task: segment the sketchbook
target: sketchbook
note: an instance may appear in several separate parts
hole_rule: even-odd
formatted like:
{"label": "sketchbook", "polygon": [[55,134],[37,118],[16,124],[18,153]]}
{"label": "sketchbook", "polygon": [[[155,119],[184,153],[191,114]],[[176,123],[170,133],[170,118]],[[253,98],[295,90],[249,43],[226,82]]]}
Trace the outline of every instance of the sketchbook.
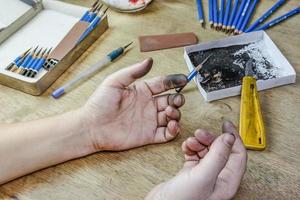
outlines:
{"label": "sketchbook", "polygon": [[207,56],[212,55],[199,72],[200,72],[194,79],[200,92],[206,101],[211,101],[233,96],[240,95],[242,80],[245,74],[245,65],[249,59],[254,59],[254,76],[257,80],[257,86],[258,90],[263,90],[288,84],[295,83],[296,79],[296,74],[295,70],[267,34],[263,31],[258,31],[230,37],[223,39],[195,45],[191,46],[185,47],[184,52],[184,56],[189,70],[191,71],[204,60]]}

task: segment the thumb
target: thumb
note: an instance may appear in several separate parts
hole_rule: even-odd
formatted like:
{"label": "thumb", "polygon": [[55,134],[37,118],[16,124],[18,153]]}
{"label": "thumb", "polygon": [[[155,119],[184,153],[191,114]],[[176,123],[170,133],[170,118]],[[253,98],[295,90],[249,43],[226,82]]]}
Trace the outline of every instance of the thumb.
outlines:
{"label": "thumb", "polygon": [[219,174],[225,166],[228,160],[232,150],[232,147],[235,141],[235,137],[233,134],[225,133],[224,133],[215,140],[212,144],[209,151],[206,155],[201,161],[197,167],[198,168],[200,168],[202,172],[206,174],[207,177],[210,177],[210,179],[214,184]]}
{"label": "thumb", "polygon": [[128,86],[136,80],[144,76],[149,72],[151,68],[153,63],[153,59],[151,58],[149,58],[141,62],[128,67],[120,70],[114,73],[104,80],[103,85],[120,88],[124,88]]}
{"label": "thumb", "polygon": [[230,121],[225,121],[222,126],[222,132],[225,133],[232,133],[238,135],[239,135],[237,130],[234,124]]}

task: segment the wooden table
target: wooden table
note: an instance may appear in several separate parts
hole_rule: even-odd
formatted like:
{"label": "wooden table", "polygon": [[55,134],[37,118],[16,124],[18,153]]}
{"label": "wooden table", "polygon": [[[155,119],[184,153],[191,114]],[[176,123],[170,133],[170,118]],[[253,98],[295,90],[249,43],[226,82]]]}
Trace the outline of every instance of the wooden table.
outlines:
{"label": "wooden table", "polygon": [[[229,98],[206,104],[193,83],[185,90],[186,104],[182,110],[183,114],[182,124],[183,130],[180,136],[172,142],[165,144],[149,146],[118,153],[99,153],[43,170],[15,180],[0,187],[0,199],[121,199],[143,199],[148,192],[157,184],[172,177],[182,168],[183,160],[180,145],[188,137],[199,127],[219,132],[222,121],[228,119],[238,123],[239,113],[240,97]],[[1,122],[13,122],[33,120],[65,112],[83,105],[90,95],[106,76],[119,69],[148,57],[154,57],[154,68],[146,78],[153,77],[161,74],[182,73],[188,72],[183,56],[182,48],[140,54],[137,39],[139,35],[184,32],[194,31],[199,37],[200,42],[208,41],[226,37],[223,33],[219,33],[209,29],[203,30],[196,19],[196,9],[194,1],[180,0],[157,0],[144,11],[136,14],[121,14],[109,10],[110,29],[72,66],[40,97],[35,97],[0,85]],[[299,81],[295,84],[281,87],[261,92],[260,94],[263,114],[266,126],[268,145],[267,149],[261,152],[249,151],[248,168],[236,199],[300,199],[300,85]],[[131,41],[135,41],[135,47],[123,57],[59,100],[54,100],[49,96],[54,89],[71,79],[79,72],[88,67],[111,50]],[[300,71],[300,18],[297,16],[267,31],[272,39],[294,67],[299,77]],[[274,15],[281,14],[300,5],[300,1],[290,1]],[[272,5],[276,0],[269,0],[260,4],[255,15],[255,18]],[[66,2],[89,6],[93,0],[65,0]],[[207,15],[207,1],[205,1],[205,10]]]}

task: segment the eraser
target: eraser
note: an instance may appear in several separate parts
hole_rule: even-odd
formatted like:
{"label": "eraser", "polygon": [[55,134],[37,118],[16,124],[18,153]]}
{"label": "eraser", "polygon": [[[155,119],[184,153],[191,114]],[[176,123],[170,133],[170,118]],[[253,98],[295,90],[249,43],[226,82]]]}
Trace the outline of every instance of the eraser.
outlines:
{"label": "eraser", "polygon": [[190,33],[169,34],[163,35],[155,35],[141,36],[139,37],[140,47],[140,51],[143,52],[158,50],[171,48],[180,47],[191,45],[198,43],[198,39],[196,35],[195,34],[190,32]]}
{"label": "eraser", "polygon": [[53,92],[52,95],[53,98],[57,99],[62,95],[66,92],[65,91],[64,88],[59,88]]}

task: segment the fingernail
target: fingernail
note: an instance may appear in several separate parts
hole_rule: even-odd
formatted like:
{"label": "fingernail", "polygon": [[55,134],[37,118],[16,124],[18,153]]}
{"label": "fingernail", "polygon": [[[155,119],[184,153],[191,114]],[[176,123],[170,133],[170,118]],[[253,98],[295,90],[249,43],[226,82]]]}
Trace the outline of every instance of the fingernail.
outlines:
{"label": "fingernail", "polygon": [[230,134],[226,133],[225,133],[223,137],[223,139],[224,143],[231,147],[234,143],[235,139],[235,136],[233,134],[229,133]]}
{"label": "fingernail", "polygon": [[150,57],[141,62],[144,63],[149,62],[153,62],[153,59]]}
{"label": "fingernail", "polygon": [[225,121],[224,124],[225,126],[230,127],[234,127],[234,124],[230,121]]}
{"label": "fingernail", "polygon": [[185,86],[187,83],[187,77],[185,75],[181,74],[172,74],[174,75],[169,75],[165,78],[164,83],[168,88],[176,88]]}
{"label": "fingernail", "polygon": [[153,62],[153,59],[152,58],[148,58],[146,59],[139,64],[143,66],[142,69],[140,66],[139,70],[138,70],[132,74],[132,77],[136,79],[140,78],[146,74],[151,70]]}
{"label": "fingernail", "polygon": [[178,106],[180,106],[184,104],[184,96],[180,94],[175,94],[174,99],[175,100],[173,100],[175,105]]}

